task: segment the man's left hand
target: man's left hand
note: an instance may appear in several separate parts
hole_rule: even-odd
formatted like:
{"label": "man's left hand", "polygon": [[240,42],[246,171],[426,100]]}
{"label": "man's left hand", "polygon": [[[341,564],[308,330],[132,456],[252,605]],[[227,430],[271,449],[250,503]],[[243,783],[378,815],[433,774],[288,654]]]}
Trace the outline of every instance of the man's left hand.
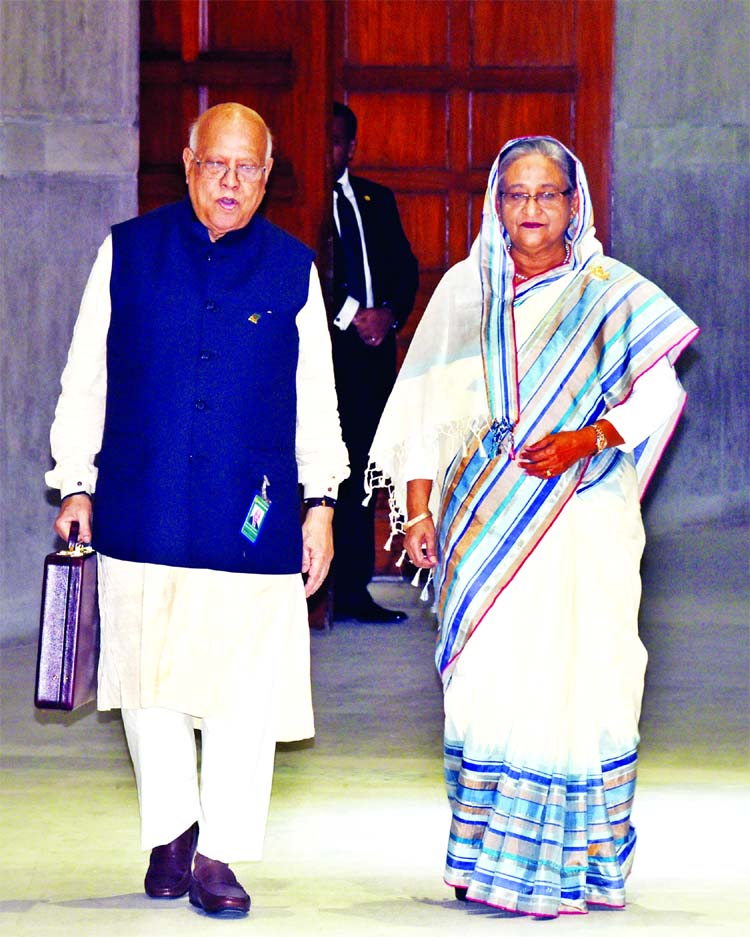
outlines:
{"label": "man's left hand", "polygon": [[325,506],[316,506],[308,509],[302,526],[303,548],[302,573],[307,575],[305,586],[305,594],[308,598],[319,588],[327,576],[333,556],[333,533],[332,529],[333,509]]}
{"label": "man's left hand", "polygon": [[361,307],[355,315],[352,321],[361,340],[370,347],[378,347],[392,329],[395,319],[393,312],[387,307]]}

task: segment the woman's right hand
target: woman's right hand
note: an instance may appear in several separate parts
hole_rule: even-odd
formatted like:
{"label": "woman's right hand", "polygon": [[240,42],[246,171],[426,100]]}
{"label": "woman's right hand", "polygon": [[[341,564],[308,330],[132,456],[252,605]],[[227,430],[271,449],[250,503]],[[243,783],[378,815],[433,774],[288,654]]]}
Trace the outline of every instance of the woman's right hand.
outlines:
{"label": "woman's right hand", "polygon": [[405,533],[404,545],[410,560],[416,566],[420,568],[431,568],[437,565],[436,534],[432,516],[428,516],[411,527]]}

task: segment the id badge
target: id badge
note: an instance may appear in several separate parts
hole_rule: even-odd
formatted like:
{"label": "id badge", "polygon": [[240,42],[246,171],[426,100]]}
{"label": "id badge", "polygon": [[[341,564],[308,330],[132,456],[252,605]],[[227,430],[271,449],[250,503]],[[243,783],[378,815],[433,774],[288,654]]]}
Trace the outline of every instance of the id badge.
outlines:
{"label": "id badge", "polygon": [[256,491],[244,522],[241,528],[241,534],[252,543],[256,542],[260,534],[266,519],[271,503],[267,495],[268,480],[264,475],[262,491]]}

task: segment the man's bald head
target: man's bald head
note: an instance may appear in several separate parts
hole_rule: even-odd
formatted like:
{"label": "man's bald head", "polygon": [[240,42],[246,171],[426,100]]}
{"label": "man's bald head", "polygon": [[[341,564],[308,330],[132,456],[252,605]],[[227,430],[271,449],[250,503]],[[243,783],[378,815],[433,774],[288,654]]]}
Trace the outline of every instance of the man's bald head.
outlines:
{"label": "man's bald head", "polygon": [[195,154],[200,146],[201,135],[214,120],[234,122],[241,124],[245,122],[250,126],[261,128],[266,138],[266,159],[271,158],[273,140],[270,131],[262,117],[255,110],[235,102],[224,102],[216,105],[206,110],[192,123],[189,133],[189,147]]}

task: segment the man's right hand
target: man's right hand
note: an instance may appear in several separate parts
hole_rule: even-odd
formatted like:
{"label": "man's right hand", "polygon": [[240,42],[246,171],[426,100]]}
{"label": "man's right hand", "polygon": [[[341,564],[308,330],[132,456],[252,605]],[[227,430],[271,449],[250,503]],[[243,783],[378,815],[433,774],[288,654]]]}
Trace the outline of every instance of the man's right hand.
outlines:
{"label": "man's right hand", "polygon": [[71,521],[79,521],[79,542],[91,543],[92,502],[90,497],[84,494],[77,494],[65,498],[61,505],[60,509],[54,524],[54,529],[61,538],[67,542],[70,530]]}

